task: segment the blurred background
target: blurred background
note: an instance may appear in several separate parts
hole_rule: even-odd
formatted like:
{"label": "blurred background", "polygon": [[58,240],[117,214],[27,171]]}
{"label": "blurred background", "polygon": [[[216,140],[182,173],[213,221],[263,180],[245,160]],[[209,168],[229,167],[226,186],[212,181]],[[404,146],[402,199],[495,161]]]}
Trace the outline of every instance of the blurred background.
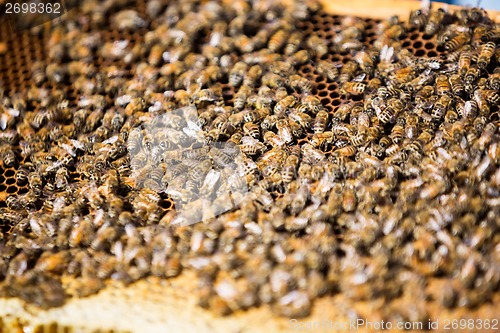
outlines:
{"label": "blurred background", "polygon": [[[432,1],[435,2],[439,2],[458,5],[467,6],[474,6],[472,7],[478,6],[478,1],[476,0],[440,0],[438,1]],[[500,10],[500,1],[498,0],[482,0],[479,5],[481,7],[485,9],[498,10]]]}

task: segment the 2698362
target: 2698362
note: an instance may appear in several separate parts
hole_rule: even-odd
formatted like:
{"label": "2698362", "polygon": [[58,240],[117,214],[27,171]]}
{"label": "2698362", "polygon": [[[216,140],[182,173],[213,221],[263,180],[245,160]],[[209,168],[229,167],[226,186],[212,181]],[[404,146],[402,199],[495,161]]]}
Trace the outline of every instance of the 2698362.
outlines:
{"label": "2698362", "polygon": [[61,3],[41,3],[43,2],[38,3],[32,2],[34,3],[5,3],[5,14],[61,14]]}

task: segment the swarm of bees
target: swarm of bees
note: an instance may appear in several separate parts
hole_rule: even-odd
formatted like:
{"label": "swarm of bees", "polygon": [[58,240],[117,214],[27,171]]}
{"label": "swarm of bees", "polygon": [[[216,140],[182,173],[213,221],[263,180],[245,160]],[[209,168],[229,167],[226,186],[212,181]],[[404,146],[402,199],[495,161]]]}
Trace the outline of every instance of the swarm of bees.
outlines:
{"label": "swarm of bees", "polygon": [[[81,297],[98,292],[108,279],[130,283],[151,275],[167,278],[179,275],[183,269],[193,270],[199,278],[198,304],[220,315],[267,304],[277,315],[293,317],[308,316],[315,298],[340,292],[353,302],[378,300],[387,319],[425,320],[429,315],[424,304],[432,301],[444,308],[473,307],[489,301],[499,292],[500,126],[500,28],[478,7],[452,12],[425,8],[412,12],[407,22],[394,17],[381,23],[344,16],[328,26],[334,37],[325,39],[320,23],[326,16],[315,2],[296,1],[286,5],[269,1],[171,1],[150,0],[141,12],[123,0],[102,2],[89,1],[49,29],[37,31],[44,36],[46,58],[34,63],[30,86],[25,92],[0,89],[0,153],[9,195],[0,209],[0,294],[21,298],[44,307],[59,306],[70,296]],[[217,215],[199,200],[190,212],[204,222],[186,226],[177,223],[172,198],[196,202],[195,192],[216,193],[218,167],[232,163],[231,154],[216,143],[240,150],[244,184],[248,189],[236,209]],[[437,44],[436,57],[421,56],[402,45],[414,34]],[[136,129],[152,124],[170,114],[171,129],[155,131],[155,137]],[[198,116],[188,122],[175,118],[175,109],[194,106]],[[190,138],[196,138],[196,149],[180,150]],[[111,26],[120,38],[107,40],[106,27]],[[10,178],[20,190],[11,192]]]}

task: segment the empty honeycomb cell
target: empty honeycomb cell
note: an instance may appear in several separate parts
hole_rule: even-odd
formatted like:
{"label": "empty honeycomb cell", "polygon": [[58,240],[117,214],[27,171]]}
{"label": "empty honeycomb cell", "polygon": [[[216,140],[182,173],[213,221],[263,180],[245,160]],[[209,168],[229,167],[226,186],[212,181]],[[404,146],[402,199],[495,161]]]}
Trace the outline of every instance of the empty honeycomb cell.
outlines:
{"label": "empty honeycomb cell", "polygon": [[326,91],[320,91],[318,94],[319,97],[324,97],[328,96],[328,92]]}
{"label": "empty honeycomb cell", "polygon": [[422,43],[421,41],[417,41],[413,43],[413,48],[417,49],[421,48],[423,44]]}
{"label": "empty honeycomb cell", "polygon": [[333,99],[331,103],[333,104],[331,105],[338,106],[341,104],[341,101],[342,103],[341,99],[337,98],[335,99]]}
{"label": "empty honeycomb cell", "polygon": [[414,51],[414,54],[417,56],[421,57],[425,55],[426,55],[426,51],[421,49],[417,49],[419,50]]}
{"label": "empty honeycomb cell", "polygon": [[10,185],[12,185],[16,183],[16,179],[14,178],[7,178],[5,182],[5,184]]}
{"label": "empty honeycomb cell", "polygon": [[437,57],[438,55],[438,53],[432,50],[433,51],[428,51],[427,53],[427,57],[434,58],[432,57]]}
{"label": "empty honeycomb cell", "polygon": [[415,40],[420,39],[421,35],[418,33],[414,33],[410,35],[410,39],[413,40]]}
{"label": "empty honeycomb cell", "polygon": [[9,177],[14,177],[15,173],[16,172],[12,169],[7,169],[6,171],[5,169],[4,176],[8,178]]}
{"label": "empty honeycomb cell", "polygon": [[435,47],[434,43],[430,42],[426,42],[424,47],[426,48],[424,49],[431,50],[435,48]]}
{"label": "empty honeycomb cell", "polygon": [[8,186],[6,190],[5,191],[9,194],[13,194],[17,193],[18,189],[16,186]]}
{"label": "empty honeycomb cell", "polygon": [[332,92],[331,92],[329,96],[330,96],[330,98],[334,99],[340,97],[340,94],[338,92],[334,91]]}
{"label": "empty honeycomb cell", "polygon": [[[328,105],[333,101],[328,97],[326,98],[322,98],[321,101],[323,105]],[[327,96],[326,94],[325,96]]]}

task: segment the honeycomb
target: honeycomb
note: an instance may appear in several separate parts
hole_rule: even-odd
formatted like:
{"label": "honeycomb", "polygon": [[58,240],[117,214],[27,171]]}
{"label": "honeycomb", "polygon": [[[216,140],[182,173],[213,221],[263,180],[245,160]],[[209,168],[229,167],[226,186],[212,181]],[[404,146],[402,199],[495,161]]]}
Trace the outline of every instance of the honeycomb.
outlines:
{"label": "honeycomb", "polygon": [[[312,83],[312,95],[316,96],[330,116],[334,117],[343,105],[362,105],[365,95],[348,94],[342,88],[342,84],[337,79],[331,80],[318,71],[316,64],[322,61],[334,64],[339,70],[346,64],[355,60],[355,53],[349,50],[339,51],[333,41],[341,33],[347,22],[362,22],[365,28],[363,34],[358,39],[366,49],[371,49],[383,33],[380,29],[385,27],[386,21],[345,17],[328,14],[319,9],[313,10],[310,17],[297,22],[296,28],[305,36],[317,35],[327,42],[327,51],[322,57],[314,56],[303,64],[295,66],[298,73]],[[82,97],[74,83],[63,82],[58,84],[52,80],[43,80],[38,85],[35,81],[37,75],[31,70],[33,63],[46,68],[50,63],[47,46],[50,38],[50,31],[67,18],[56,19],[44,25],[21,31],[12,30],[6,17],[0,17],[0,43],[6,45],[6,52],[0,55],[0,87],[4,89],[4,96],[16,96],[17,94],[46,89],[50,93],[61,89],[71,111],[77,109]],[[96,26],[82,20],[79,24],[79,32],[91,35],[95,33],[100,35],[102,45],[116,41],[127,41],[127,49],[139,49],[139,55],[136,62],[130,62],[123,59],[112,59],[103,56],[101,52],[96,52],[88,65],[95,68],[97,74],[113,65],[123,71],[122,77],[128,79],[134,78],[138,70],[137,63],[147,57],[145,46],[147,33],[162,23],[152,19],[148,27],[138,27],[135,31],[121,30],[114,26]],[[21,224],[18,217],[12,214],[7,204],[7,198],[25,195],[30,192],[29,183],[19,175],[23,165],[29,161],[22,155],[23,146],[14,146],[15,160],[14,166],[8,168],[3,161],[0,167],[0,208],[3,214],[0,220],[0,227],[2,231],[1,241],[12,236],[15,228]],[[390,25],[401,24],[405,27],[396,43],[422,61],[441,61],[450,55],[442,45],[438,45],[436,34],[428,35],[422,29],[407,26],[404,17],[399,21],[392,17]],[[16,281],[5,281],[4,286],[6,295],[19,297],[44,307],[59,306],[65,301],[64,297],[48,298],[32,290],[20,292]],[[173,231],[178,245],[178,252],[187,256],[171,264],[172,276],[179,274],[179,265],[183,268],[190,266],[189,247],[189,238],[194,231],[185,228]],[[222,91],[224,106],[234,107],[236,92],[228,77],[224,76],[213,85]],[[213,308],[218,314],[226,314],[234,310],[231,306],[218,304],[219,298],[207,299],[207,294],[200,288],[200,306]],[[113,16],[115,10],[135,9],[141,17],[147,17],[145,1],[123,1],[115,8],[111,7],[106,17]],[[69,174],[68,187],[77,188],[89,177],[77,170],[78,161],[68,168]],[[492,283],[490,294],[482,289],[483,294],[460,301],[465,306],[474,306],[490,299],[492,293],[498,293],[498,283]],[[333,226],[331,232],[337,240],[347,239],[343,232],[352,221],[365,216],[347,217]],[[161,216],[170,216],[175,210],[174,200],[164,193],[160,193],[159,205],[162,210]],[[44,193],[35,200],[30,210],[32,214],[45,212],[44,200],[53,195]],[[439,213],[425,211],[425,202],[418,207],[419,211],[424,211],[418,222],[423,224],[438,217],[431,215]],[[40,102],[34,101],[25,108],[35,115],[46,111],[46,107]],[[132,209],[131,197],[136,191],[129,188],[121,191],[120,196],[125,202],[127,208]],[[302,316],[308,314],[297,309],[287,310],[277,309],[279,315],[292,316]],[[85,296],[96,292],[105,286],[99,283],[95,288],[89,287],[82,291],[77,290],[75,295]],[[288,235],[300,245],[306,232],[292,230]],[[61,285],[50,275],[35,281],[41,283],[54,284],[54,288],[61,289]],[[491,104],[489,122],[498,121],[498,105]],[[286,195],[286,190],[282,188],[270,191],[275,202]],[[297,141],[298,146],[313,142],[313,133],[309,132]],[[489,221],[494,214],[494,210],[487,211],[479,209],[476,215]],[[6,261],[20,253],[18,249],[9,248],[4,250]],[[105,96],[107,105],[113,107],[117,96],[112,91]],[[210,36],[207,30],[197,36],[199,44],[208,42]],[[484,182],[480,190],[493,196],[496,191]],[[427,277],[433,274],[431,269],[422,264],[422,268],[418,273]],[[497,239],[490,235],[482,241],[488,245],[487,252]],[[128,276],[122,279],[129,283],[151,273],[147,272],[134,277]],[[361,77],[358,82],[370,85],[373,78],[369,74]],[[326,158],[333,158],[336,146],[323,151]],[[417,235],[394,235],[412,243]],[[41,254],[36,251],[28,265],[31,269]],[[389,287],[376,286],[374,293],[390,292]],[[455,296],[445,297],[442,303],[456,304]],[[278,239],[285,241],[283,228],[278,227]],[[419,263],[411,262],[405,264],[419,267],[421,258],[410,257]],[[384,135],[390,135],[392,125],[383,127]],[[339,248],[334,251],[339,256],[344,256],[347,250]],[[313,266],[322,259],[313,258],[316,251],[308,265]],[[323,277],[328,274],[325,267],[317,271]],[[200,284],[207,283],[203,271],[200,275]],[[494,236],[498,225],[488,225]],[[298,91],[287,91],[299,99],[301,95]],[[445,270],[435,274],[439,277],[451,273]],[[230,56],[239,57],[243,55],[233,51]],[[264,209],[257,216],[264,216],[269,211]],[[493,73],[493,65],[487,68],[488,74]],[[74,10],[85,12],[86,8],[83,6]],[[421,319],[428,314],[418,314],[416,318]],[[418,250],[425,253],[425,245],[418,244],[423,247]],[[474,197],[471,204],[477,202],[477,192]],[[412,318],[412,314],[403,314],[400,316]],[[390,198],[392,205],[399,198]],[[332,287],[331,293],[337,291],[339,287]],[[364,242],[365,240],[352,239],[353,242]],[[363,290],[356,290],[352,292],[363,294]],[[70,121],[62,121],[64,125],[70,125]],[[391,239],[386,241],[398,243],[398,240]],[[0,270],[0,280],[5,279]],[[351,174],[357,174],[360,170],[354,170]],[[405,293],[399,289],[393,293]],[[467,178],[462,183],[469,185]],[[85,284],[85,279],[76,284]],[[452,201],[457,198],[443,198]],[[491,263],[496,259],[488,257]],[[489,175],[494,172],[489,168]],[[348,201],[342,205],[349,206]],[[362,251],[370,252],[363,247]],[[382,210],[374,212],[382,214]],[[399,209],[393,205],[393,210]],[[461,230],[455,233],[461,235]],[[209,278],[209,283],[215,282]],[[214,295],[211,290],[208,295]],[[443,244],[447,241],[440,239]],[[389,310],[394,310],[395,305]]]}

